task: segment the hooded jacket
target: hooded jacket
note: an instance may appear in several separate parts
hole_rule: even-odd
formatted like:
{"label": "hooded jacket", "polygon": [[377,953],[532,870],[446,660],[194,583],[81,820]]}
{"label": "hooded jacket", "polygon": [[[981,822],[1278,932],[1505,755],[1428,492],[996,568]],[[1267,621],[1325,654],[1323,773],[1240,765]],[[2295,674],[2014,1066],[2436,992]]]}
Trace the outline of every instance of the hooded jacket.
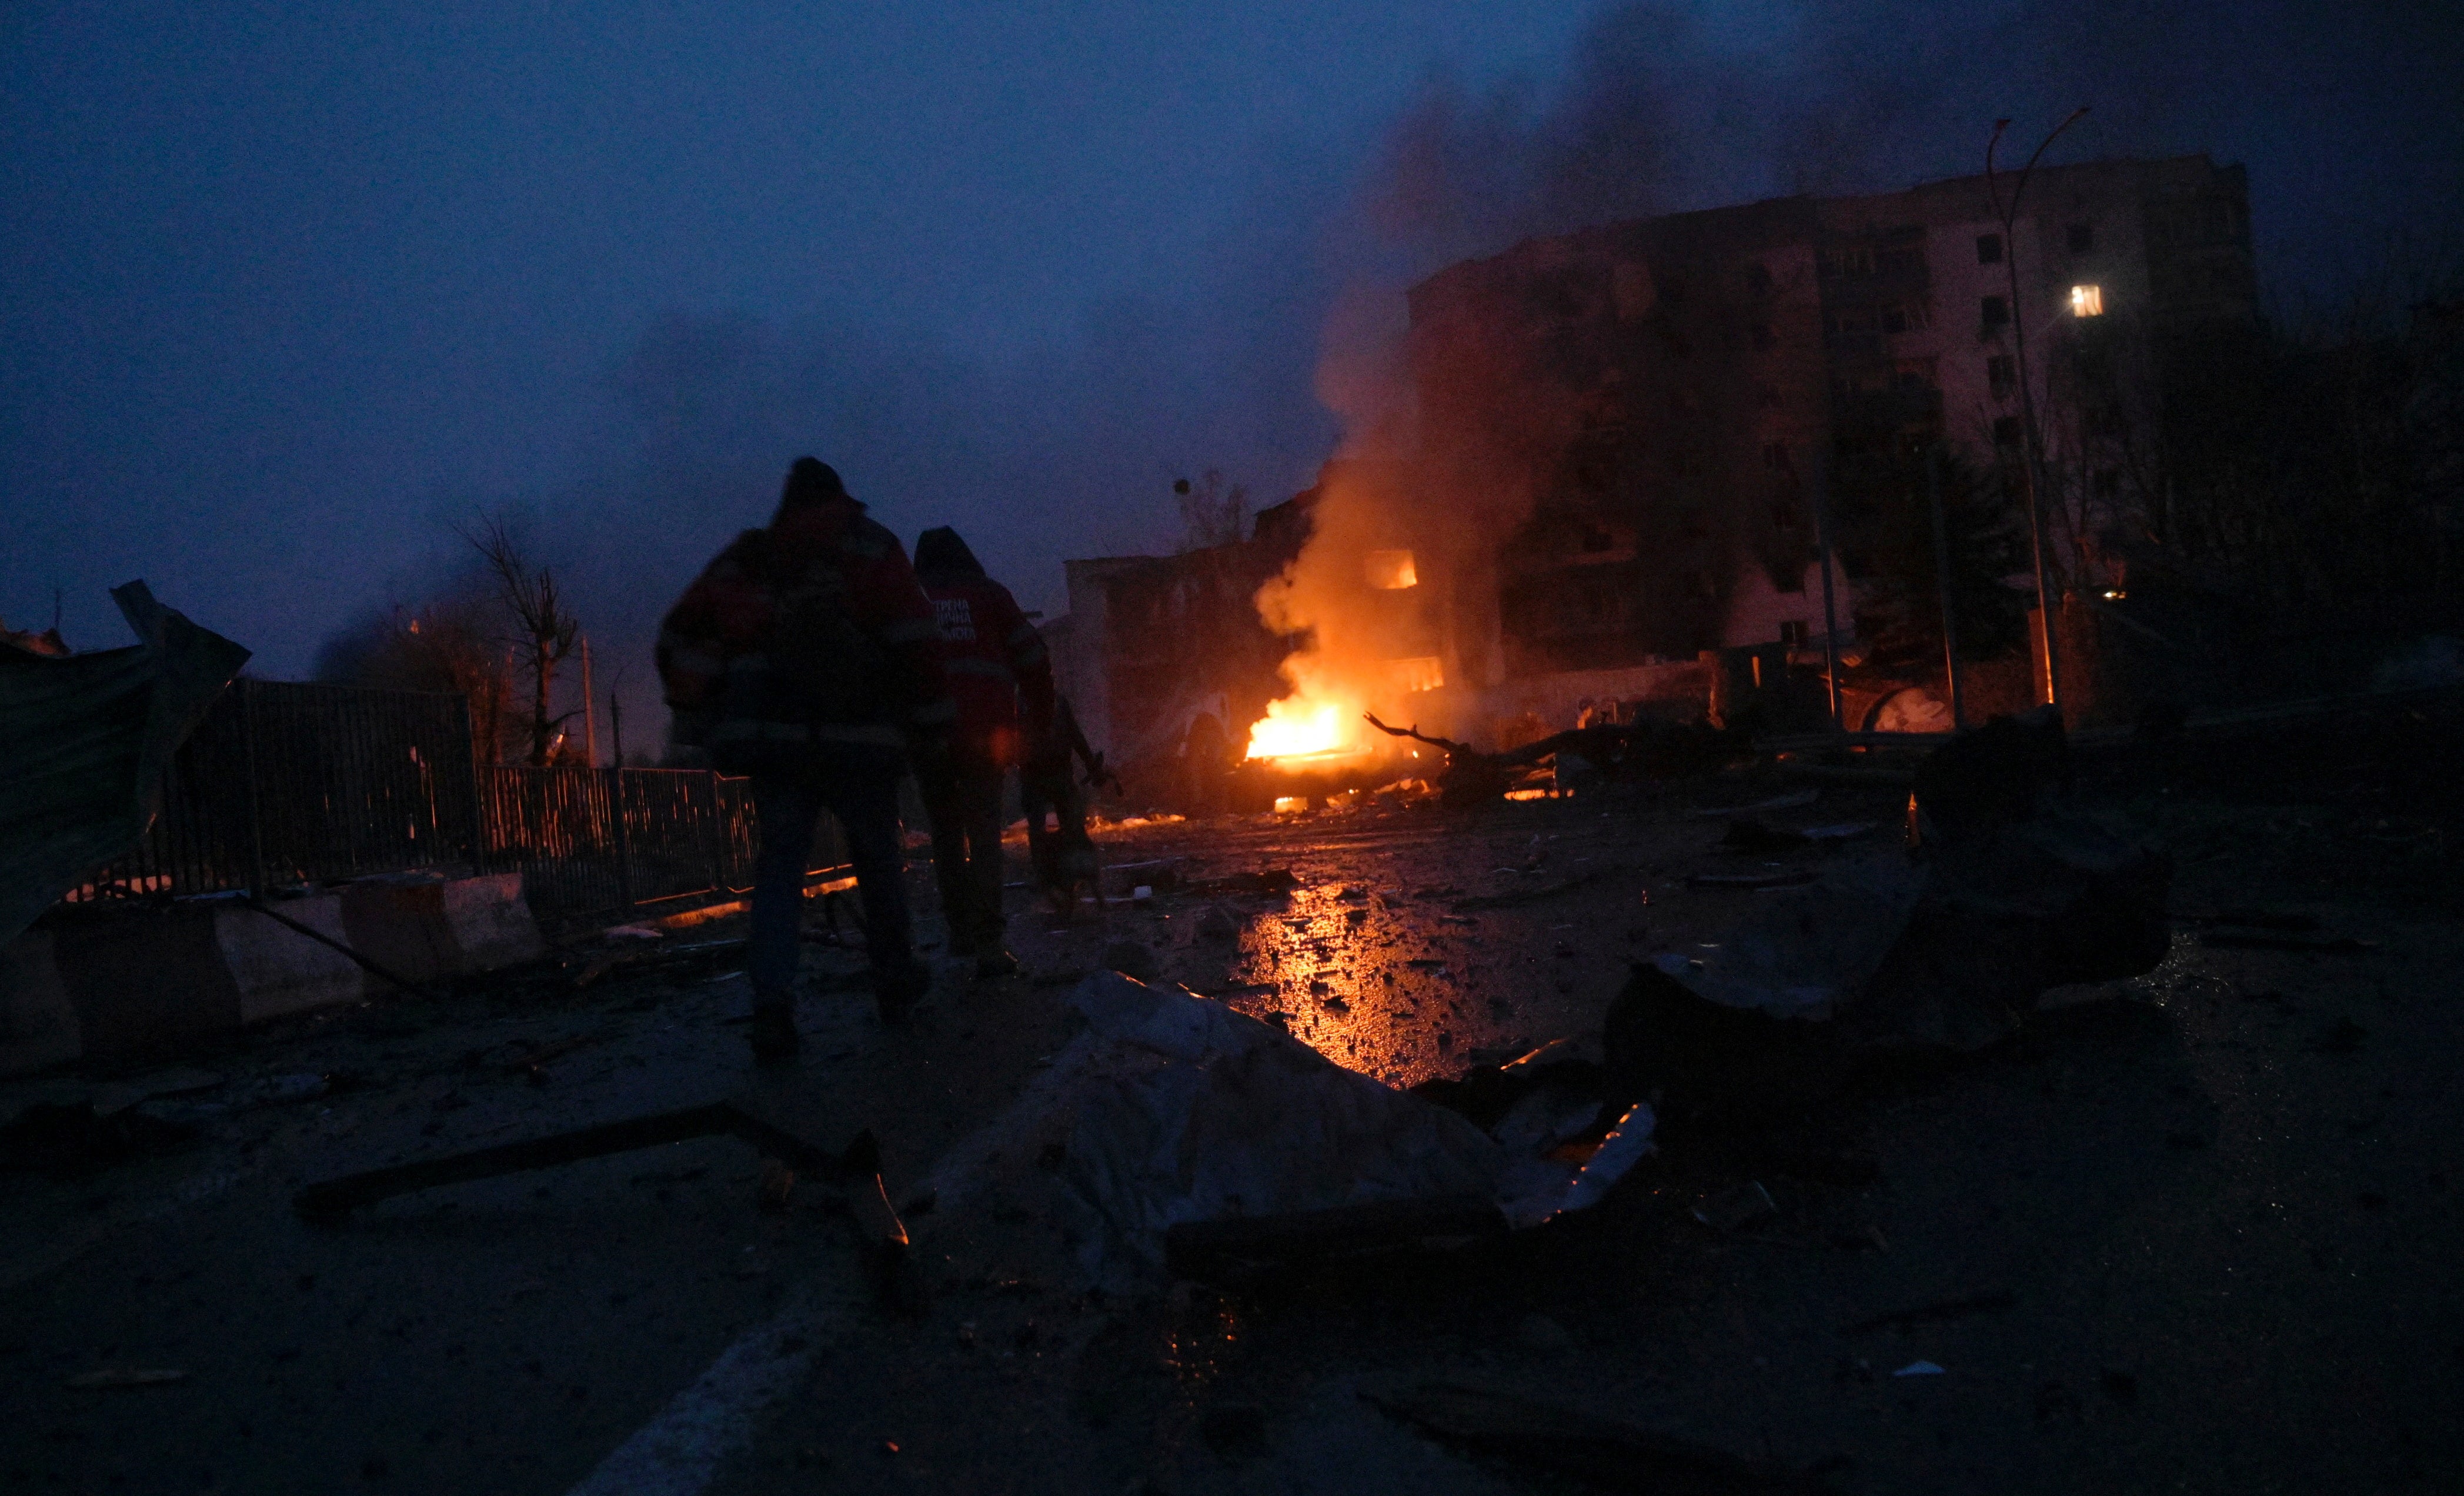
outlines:
{"label": "hooded jacket", "polygon": [[898,746],[912,738],[945,737],[957,719],[940,659],[934,612],[897,539],[841,490],[815,500],[783,501],[768,528],[744,532],[708,565],[663,621],[656,656],[678,744],[704,746],[722,769],[776,761],[781,748],[833,742]]}
{"label": "hooded jacket", "polygon": [[1047,651],[1041,635],[1005,587],[990,579],[956,531],[942,528],[925,532],[917,541],[917,572],[936,616],[944,668],[957,714],[957,740],[970,755],[1005,767],[1021,761],[1026,738],[1047,733],[1053,718],[1054,688]]}

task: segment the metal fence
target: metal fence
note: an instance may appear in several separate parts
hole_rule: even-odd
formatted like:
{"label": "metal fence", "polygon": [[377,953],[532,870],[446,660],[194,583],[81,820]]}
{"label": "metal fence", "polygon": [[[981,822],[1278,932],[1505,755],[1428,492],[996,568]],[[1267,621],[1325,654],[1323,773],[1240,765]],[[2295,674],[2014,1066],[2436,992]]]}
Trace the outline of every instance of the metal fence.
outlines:
{"label": "metal fence", "polygon": [[[221,695],[165,772],[160,812],[136,848],[67,896],[73,902],[107,897],[189,895],[317,884],[383,873],[521,871],[532,909],[547,916],[671,911],[740,896],[750,888],[757,837],[749,782],[702,771],[487,765],[475,762],[466,699],[458,695],[241,679]],[[846,860],[836,825],[825,820],[809,873],[834,874]]]}

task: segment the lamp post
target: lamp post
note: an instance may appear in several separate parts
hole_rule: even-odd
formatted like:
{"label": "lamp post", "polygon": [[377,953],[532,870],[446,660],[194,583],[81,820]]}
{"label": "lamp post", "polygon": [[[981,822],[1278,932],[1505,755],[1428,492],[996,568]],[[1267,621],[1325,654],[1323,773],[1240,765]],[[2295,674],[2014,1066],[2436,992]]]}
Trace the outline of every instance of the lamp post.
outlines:
{"label": "lamp post", "polygon": [[2022,488],[2030,526],[2039,619],[2039,637],[2046,663],[2046,702],[2060,711],[2060,689],[2055,625],[2057,601],[2050,587],[2046,558],[2045,532],[2039,500],[2040,450],[2026,355],[2025,322],[2021,308],[2014,223],[2030,174],[2052,142],[2089,111],[2082,105],[2057,124],[2036,148],[2019,173],[2007,206],[2001,197],[1994,161],[1996,146],[2012,121],[1996,120],[1987,149],[1986,175],[1989,193],[2004,231],[2003,247],[2010,297],[2010,323],[2013,338],[2014,366],[2022,407]]}

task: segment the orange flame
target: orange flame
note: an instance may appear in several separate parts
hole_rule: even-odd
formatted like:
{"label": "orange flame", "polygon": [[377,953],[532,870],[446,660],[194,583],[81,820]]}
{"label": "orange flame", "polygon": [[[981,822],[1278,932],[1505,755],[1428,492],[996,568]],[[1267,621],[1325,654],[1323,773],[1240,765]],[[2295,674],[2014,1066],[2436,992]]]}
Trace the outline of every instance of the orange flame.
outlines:
{"label": "orange flame", "polygon": [[1253,759],[1309,756],[1343,752],[1353,747],[1353,736],[1348,724],[1356,717],[1356,709],[1297,693],[1268,705],[1267,715],[1253,723],[1246,757]]}

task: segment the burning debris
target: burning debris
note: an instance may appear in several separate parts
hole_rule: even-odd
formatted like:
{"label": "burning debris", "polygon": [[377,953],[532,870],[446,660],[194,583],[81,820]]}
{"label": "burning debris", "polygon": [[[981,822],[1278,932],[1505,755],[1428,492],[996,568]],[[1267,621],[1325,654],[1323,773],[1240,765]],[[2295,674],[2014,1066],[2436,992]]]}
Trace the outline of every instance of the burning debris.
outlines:
{"label": "burning debris", "polygon": [[1383,734],[1437,747],[1447,759],[1437,786],[1445,804],[1470,804],[1497,799],[1524,786],[1531,772],[1561,754],[1582,759],[1611,780],[1626,781],[1685,778],[1710,773],[1743,759],[1751,753],[1750,740],[1741,733],[1693,724],[1649,720],[1581,727],[1545,737],[1509,752],[1485,753],[1464,743],[1388,725],[1372,714],[1363,718]]}

